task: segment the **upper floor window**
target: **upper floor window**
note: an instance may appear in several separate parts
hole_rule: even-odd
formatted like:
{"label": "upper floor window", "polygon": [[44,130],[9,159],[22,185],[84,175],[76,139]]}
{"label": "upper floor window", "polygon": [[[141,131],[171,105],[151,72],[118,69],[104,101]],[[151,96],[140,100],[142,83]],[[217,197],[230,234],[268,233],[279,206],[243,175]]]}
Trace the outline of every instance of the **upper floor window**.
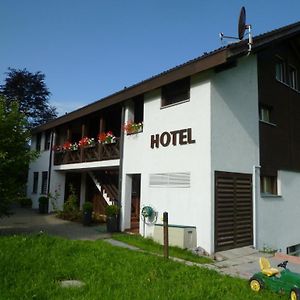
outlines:
{"label": "upper floor window", "polygon": [[283,82],[287,81],[285,79],[285,65],[284,60],[278,57],[276,58],[275,73],[276,79],[279,81]]}
{"label": "upper floor window", "polygon": [[262,194],[271,195],[278,195],[277,184],[277,177],[275,176],[261,176],[261,192]]}
{"label": "upper floor window", "polygon": [[290,64],[288,69],[289,79],[289,86],[294,89],[297,89],[298,88],[297,75],[297,69],[291,65]]}
{"label": "upper floor window", "polygon": [[41,133],[37,133],[36,136],[36,151],[40,151],[41,149]]}
{"label": "upper floor window", "polygon": [[144,96],[142,95],[140,96],[138,96],[133,99],[134,103],[134,123],[142,123],[144,118]]}
{"label": "upper floor window", "polygon": [[48,150],[50,149],[50,145],[51,133],[50,131],[46,131],[45,133],[45,137],[44,150]]}
{"label": "upper floor window", "polygon": [[162,87],[162,107],[189,100],[190,98],[190,77],[189,77],[171,83]]}
{"label": "upper floor window", "polygon": [[261,104],[260,103],[259,110],[259,120],[266,123],[273,124],[274,126],[273,113],[273,108],[270,106],[265,105]]}

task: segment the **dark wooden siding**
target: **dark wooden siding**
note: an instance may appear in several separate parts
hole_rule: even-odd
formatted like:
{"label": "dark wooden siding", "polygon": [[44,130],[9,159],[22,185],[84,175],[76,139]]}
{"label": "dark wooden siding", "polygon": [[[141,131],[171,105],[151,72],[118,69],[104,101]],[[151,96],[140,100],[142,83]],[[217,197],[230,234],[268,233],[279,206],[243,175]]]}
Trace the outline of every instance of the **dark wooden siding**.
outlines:
{"label": "dark wooden siding", "polygon": [[252,200],[252,174],[245,174],[221,172],[216,172],[215,175],[215,251],[225,250],[249,245],[253,245],[253,223]]}
{"label": "dark wooden siding", "polygon": [[[299,37],[284,43],[276,45],[258,53],[258,82],[259,100],[260,104],[266,105],[272,108],[272,122],[275,126],[260,122],[260,153],[261,173],[267,175],[275,175],[279,169],[300,171],[300,93],[294,90],[285,84],[276,80],[275,75],[275,69],[276,57],[278,56],[286,62],[286,65],[290,64],[297,68],[298,72],[298,88],[300,88],[300,46]],[[288,75],[286,70],[286,78]]]}

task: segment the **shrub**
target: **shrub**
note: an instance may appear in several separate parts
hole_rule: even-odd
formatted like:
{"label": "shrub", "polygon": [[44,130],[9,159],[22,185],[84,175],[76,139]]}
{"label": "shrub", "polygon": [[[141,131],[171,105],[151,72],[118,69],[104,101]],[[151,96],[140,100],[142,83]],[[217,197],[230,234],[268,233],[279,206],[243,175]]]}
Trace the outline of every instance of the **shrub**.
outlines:
{"label": "shrub", "polygon": [[105,208],[105,212],[108,217],[118,215],[119,213],[119,207],[116,205],[109,205]]}
{"label": "shrub", "polygon": [[93,210],[93,206],[91,202],[86,202],[82,205],[84,206],[82,207],[84,212],[91,212]]}
{"label": "shrub", "polygon": [[31,207],[32,205],[32,201],[31,199],[26,197],[23,197],[19,199],[19,202],[22,207]]}

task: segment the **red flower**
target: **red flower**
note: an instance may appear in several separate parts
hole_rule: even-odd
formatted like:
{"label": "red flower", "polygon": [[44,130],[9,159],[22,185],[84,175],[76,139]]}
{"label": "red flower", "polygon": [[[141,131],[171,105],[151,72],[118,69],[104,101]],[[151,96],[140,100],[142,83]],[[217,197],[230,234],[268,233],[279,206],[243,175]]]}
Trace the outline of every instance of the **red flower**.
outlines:
{"label": "red flower", "polygon": [[63,149],[66,150],[70,150],[71,146],[71,143],[69,141],[65,141],[65,143],[63,145]]}
{"label": "red flower", "polygon": [[78,145],[79,147],[83,147],[87,145],[88,145],[89,139],[89,138],[85,136],[86,137],[84,137],[79,141]]}
{"label": "red flower", "polygon": [[106,133],[104,132],[100,133],[98,135],[98,141],[100,142],[104,142],[106,139]]}

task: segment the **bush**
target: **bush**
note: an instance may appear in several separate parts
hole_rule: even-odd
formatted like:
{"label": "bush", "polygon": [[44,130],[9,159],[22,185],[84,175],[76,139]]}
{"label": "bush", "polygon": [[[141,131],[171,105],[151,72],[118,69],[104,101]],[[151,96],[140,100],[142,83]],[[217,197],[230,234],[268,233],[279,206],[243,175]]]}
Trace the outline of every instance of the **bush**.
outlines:
{"label": "bush", "polygon": [[72,221],[80,221],[82,217],[82,214],[79,209],[78,203],[78,199],[76,195],[73,187],[71,185],[70,189],[70,193],[66,201],[63,206],[63,211],[59,211],[57,215],[60,218]]}
{"label": "bush", "polygon": [[31,199],[26,197],[23,197],[19,199],[19,202],[22,207],[32,207],[32,201]]}
{"label": "bush", "polygon": [[116,205],[109,205],[105,208],[105,212],[108,217],[113,216],[115,216],[119,214],[119,210],[120,210],[118,206]]}
{"label": "bush", "polygon": [[85,202],[82,207],[84,212],[92,212],[93,208],[93,206],[91,202]]}

